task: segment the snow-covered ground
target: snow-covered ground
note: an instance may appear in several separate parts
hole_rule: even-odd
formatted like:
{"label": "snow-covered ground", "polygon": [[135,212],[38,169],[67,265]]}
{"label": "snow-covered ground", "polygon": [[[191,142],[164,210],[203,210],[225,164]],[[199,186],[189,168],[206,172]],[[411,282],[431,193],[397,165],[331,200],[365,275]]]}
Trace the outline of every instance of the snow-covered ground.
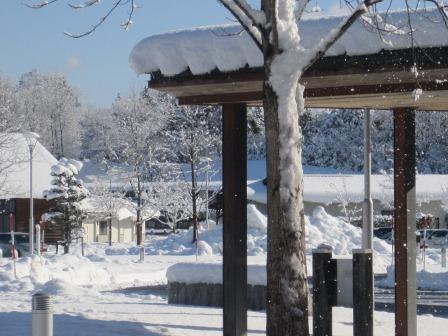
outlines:
{"label": "snow-covered ground", "polygon": [[[222,335],[222,310],[217,308],[169,305],[163,292],[137,288],[131,291],[121,289],[131,286],[156,285],[164,282],[166,268],[177,262],[194,262],[194,256],[147,256],[144,262],[138,262],[135,255],[103,255],[99,257],[90,256],[85,258],[75,254],[65,256],[61,255],[42,258],[25,258],[19,261],[17,266],[19,281],[14,281],[13,271],[9,261],[3,260],[0,272],[0,320],[2,336],[23,336],[31,334],[31,319],[30,306],[31,296],[35,291],[42,290],[52,295],[54,303],[55,336],[63,336],[164,335]],[[418,316],[419,335],[444,335],[448,320],[429,316]],[[352,334],[352,310],[344,308],[334,308],[334,335],[344,336]],[[393,335],[394,325],[393,313],[375,312],[375,332],[382,335]],[[264,312],[249,312],[249,335],[264,335],[266,317]],[[220,258],[208,256],[201,256],[200,261],[216,262]],[[91,246],[89,251],[104,252],[104,246]]]}
{"label": "snow-covered ground", "polygon": [[[86,244],[84,258],[78,245],[74,245],[69,255],[55,255],[53,250],[42,257],[22,257],[16,264],[17,280],[14,276],[13,263],[8,259],[0,259],[0,313],[1,335],[30,335],[31,321],[30,308],[31,294],[43,290],[53,296],[55,315],[55,335],[109,336],[114,335],[220,335],[222,331],[222,310],[217,308],[168,305],[165,292],[157,289],[158,285],[165,285],[167,268],[177,263],[196,263],[195,250],[191,244],[192,231],[184,231],[176,235],[152,237],[145,242],[147,254],[143,262],[139,262],[138,249],[134,246],[121,244],[110,247],[104,244]],[[307,255],[310,263],[311,249],[323,243],[333,246],[335,255],[347,255],[360,244],[360,230],[336,218],[330,216],[321,208],[317,208],[307,222]],[[248,263],[252,265],[264,265],[266,261],[266,218],[250,205],[248,211]],[[222,264],[222,225],[213,225],[209,230],[201,228],[198,263]],[[424,284],[434,282],[434,289],[448,289],[448,273],[439,268],[440,258],[435,252],[428,251]],[[419,335],[444,335],[448,320],[429,316],[418,316]],[[334,335],[350,335],[352,331],[352,313],[350,309],[334,308]],[[375,240],[375,269],[385,273],[391,259],[391,249],[387,243]],[[393,336],[393,313],[375,312],[375,333]],[[249,312],[249,335],[264,335],[266,317],[264,312]],[[394,278],[389,268],[389,276],[383,281],[385,286]],[[157,287],[150,291],[147,286]]]}

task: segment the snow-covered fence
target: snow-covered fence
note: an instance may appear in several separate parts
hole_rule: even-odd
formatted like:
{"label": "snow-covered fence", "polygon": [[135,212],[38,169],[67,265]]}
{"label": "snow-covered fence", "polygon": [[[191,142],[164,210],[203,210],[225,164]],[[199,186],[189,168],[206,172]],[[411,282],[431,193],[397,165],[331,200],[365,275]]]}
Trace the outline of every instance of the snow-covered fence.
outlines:
{"label": "snow-covered fence", "polygon": [[[172,266],[167,270],[168,287],[168,302],[171,304],[180,304],[206,306],[222,307],[223,303],[223,281],[222,264],[202,263],[179,263]],[[254,310],[262,310],[266,309],[266,267],[263,265],[248,265],[248,272],[247,277],[248,281],[247,292],[248,301],[247,304],[249,309]]]}

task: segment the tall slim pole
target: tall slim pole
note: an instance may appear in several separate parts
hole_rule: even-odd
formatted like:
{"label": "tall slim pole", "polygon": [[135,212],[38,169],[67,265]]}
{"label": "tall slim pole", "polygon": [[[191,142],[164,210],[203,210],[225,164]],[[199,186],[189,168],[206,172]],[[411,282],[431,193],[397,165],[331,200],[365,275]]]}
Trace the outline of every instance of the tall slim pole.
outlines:
{"label": "tall slim pole", "polygon": [[206,175],[206,223],[207,229],[211,228],[209,226],[209,169],[207,166]]}
{"label": "tall slim pole", "polygon": [[30,164],[30,204],[29,225],[29,239],[30,253],[34,255],[34,221],[33,216],[34,212],[33,199],[33,148],[32,144],[29,144]]}
{"label": "tall slim pole", "polygon": [[374,287],[373,262],[372,246],[373,228],[373,204],[371,196],[371,131],[370,110],[366,109],[364,113],[364,196],[363,207],[362,230],[362,250],[353,250],[353,294],[354,304],[353,315],[354,335],[373,336]]}
{"label": "tall slim pole", "polygon": [[362,240],[362,249],[372,249],[373,223],[373,204],[371,196],[371,131],[370,110],[366,109],[364,115],[365,113],[364,122],[364,190],[363,213]]}

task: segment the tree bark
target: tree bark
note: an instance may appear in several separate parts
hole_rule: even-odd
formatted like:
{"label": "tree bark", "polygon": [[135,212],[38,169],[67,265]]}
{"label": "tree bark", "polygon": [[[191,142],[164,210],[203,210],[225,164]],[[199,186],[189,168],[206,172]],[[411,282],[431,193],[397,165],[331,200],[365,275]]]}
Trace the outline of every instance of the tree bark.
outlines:
{"label": "tree bark", "polygon": [[[279,109],[279,97],[270,83],[273,61],[283,52],[279,49],[277,32],[274,28],[263,40],[264,68],[264,108],[266,132],[268,189],[267,198],[268,226],[267,281],[267,336],[309,335],[308,316],[308,293],[306,263],[305,225],[303,203],[303,175],[301,159],[301,140],[295,145],[288,149],[280,139],[281,133],[286,133],[281,128]],[[296,168],[295,177],[291,182],[296,184],[289,187],[286,196],[284,188],[281,184],[282,176],[282,159],[286,150],[294,151],[287,158],[297,158],[292,166]],[[272,27],[276,27],[276,0],[263,0],[262,5],[267,17],[267,21]],[[287,130],[288,136],[292,139],[301,139],[301,131],[297,119],[297,125],[291,125]]]}

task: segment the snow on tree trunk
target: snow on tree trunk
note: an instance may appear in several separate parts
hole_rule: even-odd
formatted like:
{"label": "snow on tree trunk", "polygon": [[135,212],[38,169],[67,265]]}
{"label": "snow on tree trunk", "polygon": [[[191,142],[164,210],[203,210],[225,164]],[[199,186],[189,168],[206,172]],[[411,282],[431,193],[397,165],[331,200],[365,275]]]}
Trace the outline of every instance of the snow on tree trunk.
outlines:
{"label": "snow on tree trunk", "polygon": [[271,33],[269,39],[263,41],[265,65],[264,84],[264,105],[266,128],[268,187],[268,219],[267,296],[267,335],[309,335],[308,326],[308,293],[305,248],[305,228],[303,204],[303,173],[301,159],[301,135],[298,106],[303,108],[303,90],[298,89],[298,82],[302,73],[302,68],[296,65],[300,40],[294,14],[294,0],[280,2],[274,1],[265,1],[265,11],[267,19],[275,28]]}

